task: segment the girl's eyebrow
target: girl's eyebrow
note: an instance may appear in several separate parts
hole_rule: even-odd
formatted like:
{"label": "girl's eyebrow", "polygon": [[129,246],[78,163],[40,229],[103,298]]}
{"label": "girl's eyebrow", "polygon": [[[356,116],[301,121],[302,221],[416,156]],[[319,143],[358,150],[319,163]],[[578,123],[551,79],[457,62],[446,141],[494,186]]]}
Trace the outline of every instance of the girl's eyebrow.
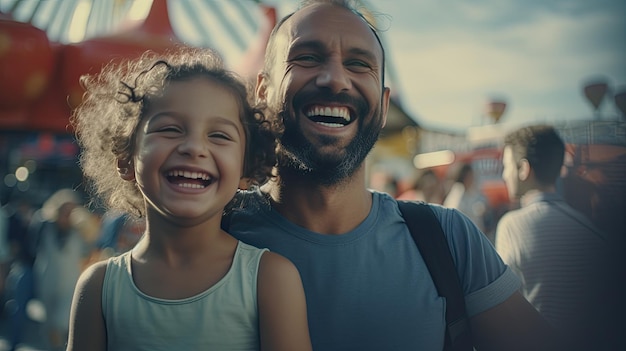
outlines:
{"label": "girl's eyebrow", "polygon": [[[157,121],[163,118],[169,117],[173,117],[181,114],[177,112],[168,110],[163,110],[150,115],[148,115],[149,119],[146,123],[148,125]],[[212,116],[216,121],[214,122],[221,124],[229,125],[233,127],[238,131],[240,131],[240,123],[238,123],[229,118],[224,117],[217,115]]]}
{"label": "girl's eyebrow", "polygon": [[231,119],[219,116],[215,116],[215,119],[217,119],[217,122],[223,124],[229,125],[234,127],[237,131],[239,131],[241,123],[237,123]]}

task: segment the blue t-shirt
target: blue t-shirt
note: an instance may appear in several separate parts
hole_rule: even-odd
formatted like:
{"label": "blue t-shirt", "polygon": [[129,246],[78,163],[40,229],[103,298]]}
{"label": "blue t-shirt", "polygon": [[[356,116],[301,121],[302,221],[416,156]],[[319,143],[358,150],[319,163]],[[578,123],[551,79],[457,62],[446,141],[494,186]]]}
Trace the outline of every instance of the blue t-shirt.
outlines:
{"label": "blue t-shirt", "polygon": [[[373,205],[367,218],[355,229],[342,235],[321,235],[294,224],[272,209],[265,196],[258,192],[246,192],[238,195],[243,204],[233,211],[229,232],[244,242],[279,253],[291,260],[298,268],[302,278],[307,301],[309,327],[314,349],[327,351],[368,350],[442,350],[445,328],[445,299],[439,296],[423,260],[399,211],[396,200],[386,194],[373,192]],[[467,311],[470,317],[501,303],[519,289],[519,280],[504,264],[489,241],[469,219],[456,210],[433,205],[433,209],[442,224],[465,292]]]}

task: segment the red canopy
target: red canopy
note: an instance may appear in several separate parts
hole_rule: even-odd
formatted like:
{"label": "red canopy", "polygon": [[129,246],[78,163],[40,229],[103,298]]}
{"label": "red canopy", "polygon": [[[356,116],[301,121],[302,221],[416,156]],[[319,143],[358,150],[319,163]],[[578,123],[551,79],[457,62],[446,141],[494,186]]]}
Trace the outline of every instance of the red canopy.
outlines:
{"label": "red canopy", "polygon": [[[68,120],[72,109],[80,103],[83,91],[79,84],[79,77],[84,74],[97,73],[108,61],[137,57],[147,50],[159,52],[183,44],[172,28],[168,11],[167,0],[154,0],[149,13],[145,20],[119,33],[90,39],[74,44],[62,44],[49,41],[46,32],[28,23],[24,23],[14,20],[8,15],[0,14],[0,107],[0,130],[27,130],[61,132],[70,132]],[[272,27],[276,22],[276,13],[273,8],[260,5],[268,21],[258,32],[260,38],[249,49],[239,69],[241,74],[247,77],[253,77],[261,66],[266,42]]]}

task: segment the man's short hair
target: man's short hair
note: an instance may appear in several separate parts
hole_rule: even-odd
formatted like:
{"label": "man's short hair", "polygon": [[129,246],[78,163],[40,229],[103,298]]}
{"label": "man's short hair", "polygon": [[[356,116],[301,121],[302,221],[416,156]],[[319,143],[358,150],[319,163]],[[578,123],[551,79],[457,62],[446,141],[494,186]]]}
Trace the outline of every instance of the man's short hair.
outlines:
{"label": "man's short hair", "polygon": [[553,127],[548,125],[537,125],[521,128],[509,134],[505,137],[505,145],[511,148],[515,160],[518,164],[522,159],[526,159],[529,163],[533,170],[537,181],[542,184],[551,185],[555,183],[560,174],[564,158],[565,146],[563,141]]}

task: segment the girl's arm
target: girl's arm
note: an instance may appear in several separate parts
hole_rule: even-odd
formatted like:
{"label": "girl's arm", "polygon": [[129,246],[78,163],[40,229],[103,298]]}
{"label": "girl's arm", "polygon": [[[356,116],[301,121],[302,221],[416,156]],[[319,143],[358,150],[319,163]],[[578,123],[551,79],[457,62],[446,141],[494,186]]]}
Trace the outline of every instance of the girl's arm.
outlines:
{"label": "girl's arm", "polygon": [[104,276],[106,269],[106,261],[101,261],[87,268],[81,275],[76,286],[73,298],[70,317],[67,351],[104,351],[107,349],[106,338],[106,330],[102,311],[101,298]]}
{"label": "girl's arm", "polygon": [[265,252],[261,259],[258,275],[258,290],[257,294],[259,314],[259,322],[261,346],[261,351],[289,351],[298,350],[307,351],[312,350],[308,327],[305,296],[299,273],[291,261],[277,254],[270,252]]}

